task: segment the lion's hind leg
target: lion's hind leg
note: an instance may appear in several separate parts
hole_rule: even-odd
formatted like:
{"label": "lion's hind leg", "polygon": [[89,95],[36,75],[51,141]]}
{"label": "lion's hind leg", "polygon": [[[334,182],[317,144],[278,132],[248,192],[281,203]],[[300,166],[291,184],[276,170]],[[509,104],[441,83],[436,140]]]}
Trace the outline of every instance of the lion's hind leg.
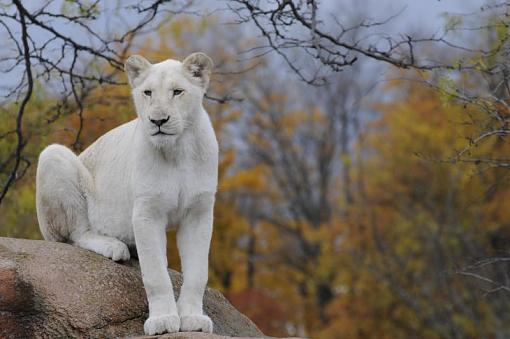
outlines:
{"label": "lion's hind leg", "polygon": [[54,144],[44,148],[39,157],[36,179],[36,204],[39,226],[44,239],[52,241],[68,242],[72,233],[77,229],[89,229],[86,195],[84,186],[91,182],[90,174],[75,154],[65,146]]}
{"label": "lion's hind leg", "polygon": [[44,149],[39,158],[36,179],[36,204],[38,221],[42,235],[46,240],[64,242],[71,242],[80,247],[90,250],[114,260],[129,260],[129,251],[126,245],[117,239],[96,234],[91,230],[88,218],[87,205],[87,196],[92,188],[92,178],[89,172],[77,156],[65,146],[54,144]]}

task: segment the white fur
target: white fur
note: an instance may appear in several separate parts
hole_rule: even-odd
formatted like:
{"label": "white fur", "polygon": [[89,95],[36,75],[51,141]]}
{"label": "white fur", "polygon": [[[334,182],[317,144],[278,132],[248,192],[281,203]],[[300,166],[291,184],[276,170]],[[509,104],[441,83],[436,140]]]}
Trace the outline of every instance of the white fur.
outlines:
{"label": "white fur", "polygon": [[[136,246],[149,305],[149,316],[144,327],[146,334],[151,335],[165,332],[196,331],[212,332],[212,322],[202,311],[202,301],[208,273],[208,255],[212,229],[214,199],[217,185],[218,145],[209,117],[202,105],[212,63],[203,53],[194,53],[182,62],[169,60],[153,65],[139,56],[130,57],[126,63],[126,70],[133,89],[133,96],[138,118],[114,129],[105,134],[78,156],[62,145],[50,145],[40,155],[37,171],[37,211],[40,228],[45,239],[55,241],[67,241],[115,260],[127,260],[130,256],[128,248]],[[166,246],[166,230],[171,226],[177,227],[177,240],[184,277],[179,299],[176,303],[167,269]],[[153,135],[159,128],[149,120],[167,119],[160,130],[170,135]],[[184,90],[181,94],[174,96],[174,89]],[[148,90],[153,91],[149,97],[143,92]]]}

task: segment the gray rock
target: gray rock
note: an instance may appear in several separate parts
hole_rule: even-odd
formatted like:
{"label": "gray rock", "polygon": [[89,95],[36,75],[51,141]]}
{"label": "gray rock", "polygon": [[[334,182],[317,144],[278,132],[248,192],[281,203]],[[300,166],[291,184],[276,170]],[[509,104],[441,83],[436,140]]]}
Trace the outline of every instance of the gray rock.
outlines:
{"label": "gray rock", "polygon": [[[121,265],[96,254],[67,244],[42,241],[6,238],[0,237],[0,338],[106,338],[143,336],[143,324],[147,316],[147,302],[137,261],[133,260]],[[263,337],[262,333],[253,322],[236,310],[218,291],[207,288],[204,299],[204,310],[214,322],[214,333],[221,336],[250,337]],[[194,333],[192,334],[176,334],[168,338],[219,338],[216,336]],[[182,282],[181,274],[170,269],[175,291],[177,296]]]}

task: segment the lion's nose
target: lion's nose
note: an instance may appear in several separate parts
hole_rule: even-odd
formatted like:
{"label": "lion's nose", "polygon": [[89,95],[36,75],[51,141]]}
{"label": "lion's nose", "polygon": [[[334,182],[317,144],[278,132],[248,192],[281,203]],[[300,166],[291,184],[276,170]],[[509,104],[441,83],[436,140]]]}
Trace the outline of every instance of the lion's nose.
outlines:
{"label": "lion's nose", "polygon": [[151,122],[157,126],[160,127],[167,122],[168,122],[169,118],[168,116],[166,119],[162,119],[158,120],[150,119]]}

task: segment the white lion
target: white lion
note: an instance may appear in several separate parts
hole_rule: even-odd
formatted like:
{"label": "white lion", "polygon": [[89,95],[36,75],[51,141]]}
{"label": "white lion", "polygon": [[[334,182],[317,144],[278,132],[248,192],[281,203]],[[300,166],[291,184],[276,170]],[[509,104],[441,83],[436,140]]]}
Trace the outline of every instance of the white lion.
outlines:
{"label": "white lion", "polygon": [[[202,302],[208,274],[208,255],[212,231],[213,209],[217,185],[218,145],[209,117],[202,104],[213,62],[204,53],[194,53],[181,62],[171,59],[153,65],[141,56],[131,56],[124,65],[130,82],[138,118],[109,131],[78,156],[62,145],[50,145],[39,156],[36,184],[37,189],[36,200],[39,225],[45,240],[69,242],[117,261],[130,259],[129,247],[136,246],[149,305],[149,316],[144,326],[145,333],[151,335],[165,332],[194,331],[212,332],[212,321],[203,312]],[[170,225],[177,227],[177,241],[184,278],[179,298],[176,304],[167,268],[166,247],[166,231]]]}

